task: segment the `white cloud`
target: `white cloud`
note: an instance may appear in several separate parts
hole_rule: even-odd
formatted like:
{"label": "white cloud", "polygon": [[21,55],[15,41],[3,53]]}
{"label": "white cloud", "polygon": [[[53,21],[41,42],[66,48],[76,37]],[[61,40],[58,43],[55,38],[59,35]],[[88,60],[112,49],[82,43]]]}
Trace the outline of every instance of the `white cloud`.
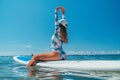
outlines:
{"label": "white cloud", "polygon": [[33,47],[31,45],[27,45],[24,47],[31,48]]}

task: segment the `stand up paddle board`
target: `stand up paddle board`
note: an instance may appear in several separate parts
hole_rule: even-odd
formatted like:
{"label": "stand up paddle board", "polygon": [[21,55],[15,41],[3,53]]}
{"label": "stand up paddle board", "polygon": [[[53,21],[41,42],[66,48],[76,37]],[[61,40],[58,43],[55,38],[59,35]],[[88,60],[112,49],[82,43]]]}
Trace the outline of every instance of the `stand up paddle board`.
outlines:
{"label": "stand up paddle board", "polygon": [[[90,71],[94,70],[107,71],[120,71],[120,60],[84,60],[80,61],[70,60],[63,60],[61,61],[54,61],[40,62],[37,63],[36,66],[45,67],[54,68],[61,69],[65,69],[69,70],[67,69],[72,70],[82,70],[80,71],[85,70]],[[25,64],[24,65],[28,64],[28,63],[31,59],[33,57],[29,56],[15,56],[14,55],[13,60],[21,64]]]}

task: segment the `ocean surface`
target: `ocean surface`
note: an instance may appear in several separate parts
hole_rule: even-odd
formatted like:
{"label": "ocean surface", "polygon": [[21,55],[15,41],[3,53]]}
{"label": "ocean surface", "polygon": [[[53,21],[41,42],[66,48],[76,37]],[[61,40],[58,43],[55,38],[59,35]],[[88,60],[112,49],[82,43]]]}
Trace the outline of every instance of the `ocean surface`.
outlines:
{"label": "ocean surface", "polygon": [[[30,71],[25,67],[27,66],[19,64],[15,62],[14,62],[12,58],[14,56],[0,56],[0,80],[120,80],[120,71],[104,72],[105,71],[99,72],[101,71],[85,72],[75,72],[63,70],[51,69],[38,67],[34,67],[34,71]],[[69,55],[67,56],[67,60],[120,60],[120,54],[111,55],[113,54],[109,55]]]}

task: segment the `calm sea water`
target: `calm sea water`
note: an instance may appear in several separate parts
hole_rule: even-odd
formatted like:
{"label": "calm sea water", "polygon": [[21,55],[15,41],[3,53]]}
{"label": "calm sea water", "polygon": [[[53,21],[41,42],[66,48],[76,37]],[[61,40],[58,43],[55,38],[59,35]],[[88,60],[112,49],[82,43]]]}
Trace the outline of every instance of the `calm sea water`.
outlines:
{"label": "calm sea water", "polygon": [[[101,72],[97,71],[91,72],[72,72],[64,70],[58,70],[54,69],[42,68],[35,67],[34,71],[29,71],[26,67],[26,66],[19,64],[13,61],[12,57],[14,56],[0,56],[0,80],[120,80],[120,71],[114,72],[115,71],[111,72]],[[67,59],[70,60],[120,60],[120,54],[118,55],[68,55]]]}

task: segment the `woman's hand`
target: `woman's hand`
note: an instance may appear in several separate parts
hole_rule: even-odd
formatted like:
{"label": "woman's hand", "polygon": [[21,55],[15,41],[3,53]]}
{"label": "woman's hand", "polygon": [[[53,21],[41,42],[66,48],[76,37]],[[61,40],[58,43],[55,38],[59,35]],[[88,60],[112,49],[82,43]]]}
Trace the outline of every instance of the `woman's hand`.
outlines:
{"label": "woman's hand", "polygon": [[60,6],[56,8],[57,12],[59,10],[61,10],[63,15],[65,13],[65,11],[64,7]]}

